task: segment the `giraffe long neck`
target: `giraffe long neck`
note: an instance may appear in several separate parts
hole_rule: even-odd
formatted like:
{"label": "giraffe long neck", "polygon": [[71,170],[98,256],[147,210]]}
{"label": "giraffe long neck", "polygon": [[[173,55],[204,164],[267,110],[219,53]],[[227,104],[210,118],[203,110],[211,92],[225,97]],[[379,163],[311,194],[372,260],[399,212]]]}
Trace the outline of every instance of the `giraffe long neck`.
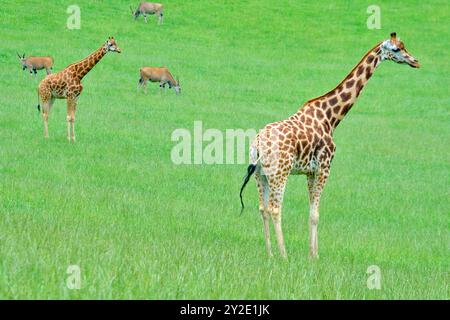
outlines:
{"label": "giraffe long neck", "polygon": [[308,101],[303,108],[298,111],[302,113],[302,109],[310,107],[317,109],[315,113],[317,119],[328,122],[333,131],[349,111],[356,101],[365,85],[371,77],[375,69],[382,60],[381,58],[382,52],[380,48],[381,43],[376,45],[373,49],[369,50],[362,59],[339,85],[335,88],[322,96]]}
{"label": "giraffe long neck", "polygon": [[87,57],[79,62],[73,65],[75,72],[76,77],[80,79],[80,80],[98,63],[107,52],[107,49],[103,46],[102,46]]}

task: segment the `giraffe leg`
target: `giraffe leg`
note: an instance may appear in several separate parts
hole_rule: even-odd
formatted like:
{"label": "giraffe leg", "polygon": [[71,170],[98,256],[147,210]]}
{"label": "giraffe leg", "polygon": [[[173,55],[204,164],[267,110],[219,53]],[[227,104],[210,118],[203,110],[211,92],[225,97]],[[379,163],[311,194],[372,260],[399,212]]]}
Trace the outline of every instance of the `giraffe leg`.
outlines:
{"label": "giraffe leg", "polygon": [[283,258],[287,258],[284,239],[282,229],[281,218],[282,204],[283,198],[287,177],[283,177],[277,176],[275,184],[269,180],[269,204],[268,209],[272,217],[272,222],[273,222],[278,245],[280,253]]}
{"label": "giraffe leg", "polygon": [[309,227],[310,244],[309,245],[309,253],[311,258],[318,258],[318,233],[319,211],[319,206],[321,194],[329,174],[329,170],[325,169],[318,172],[315,176],[313,184],[311,186],[308,184],[311,197],[310,204]]}
{"label": "giraffe leg", "polygon": [[271,257],[273,256],[271,248],[270,235],[270,227],[269,222],[270,214],[267,209],[268,203],[268,198],[269,188],[267,180],[265,176],[258,174],[260,173],[255,173],[255,179],[256,179],[259,192],[259,210],[263,220],[264,228],[265,242],[267,254]]}
{"label": "giraffe leg", "polygon": [[67,138],[69,142],[74,141],[75,141],[75,131],[74,127],[75,115],[76,102],[74,98],[68,97],[67,100]]}
{"label": "giraffe leg", "polygon": [[49,107],[49,102],[44,102],[42,108],[42,114],[44,125],[44,136],[47,140],[49,138],[48,127],[48,123]]}
{"label": "giraffe leg", "polygon": [[44,126],[44,136],[45,138],[49,138],[48,127],[48,121],[49,113],[55,99],[50,96],[49,98],[47,94],[41,92],[42,110],[42,115]]}
{"label": "giraffe leg", "polygon": [[308,174],[307,177],[307,183],[309,199],[309,203],[310,207],[313,199],[313,194],[312,192],[314,184],[315,178],[316,177],[312,174]]}
{"label": "giraffe leg", "polygon": [[75,115],[77,106],[75,101],[71,110],[72,127],[72,141],[74,142],[76,141],[75,134]]}
{"label": "giraffe leg", "polygon": [[67,106],[67,114],[66,118],[67,126],[67,139],[69,143],[71,140],[70,136],[71,130],[71,118],[70,113],[69,106]]}

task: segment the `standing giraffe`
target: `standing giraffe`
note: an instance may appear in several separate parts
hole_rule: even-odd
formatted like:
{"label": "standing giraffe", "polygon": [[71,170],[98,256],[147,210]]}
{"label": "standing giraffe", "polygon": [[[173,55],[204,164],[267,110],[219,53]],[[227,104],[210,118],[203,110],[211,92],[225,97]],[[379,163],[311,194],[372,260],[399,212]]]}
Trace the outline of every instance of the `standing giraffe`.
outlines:
{"label": "standing giraffe", "polygon": [[335,152],[335,145],[333,141],[333,133],[336,127],[353,105],[377,66],[384,60],[389,60],[402,64],[407,64],[415,68],[419,68],[419,62],[408,53],[403,43],[396,37],[396,33],[391,33],[391,38],[378,44],[366,53],[362,59],[339,85],[328,93],[308,101],[304,104],[302,108],[288,119],[266,125],[256,136],[250,147],[250,163],[240,194],[243,210],[242,192],[250,177],[254,172],[259,193],[259,211],[263,218],[267,255],[272,256],[270,237],[269,219],[271,215],[280,252],[283,257],[287,258],[281,224],[281,212],[283,197],[287,180],[290,174],[306,174],[309,194],[309,253],[312,258],[318,258],[318,238],[319,204],[321,193],[329,175],[331,162]]}
{"label": "standing giraffe", "polygon": [[113,37],[109,37],[105,44],[81,61],[68,66],[63,70],[57,73],[49,75],[40,82],[38,89],[38,109],[40,111],[39,96],[42,102],[42,115],[44,123],[44,136],[48,139],[48,116],[55,99],[67,99],[67,139],[71,142],[71,128],[72,130],[72,140],[75,141],[75,117],[77,102],[83,88],[81,82],[83,78],[100,60],[108,51],[120,53],[121,51],[117,45]]}

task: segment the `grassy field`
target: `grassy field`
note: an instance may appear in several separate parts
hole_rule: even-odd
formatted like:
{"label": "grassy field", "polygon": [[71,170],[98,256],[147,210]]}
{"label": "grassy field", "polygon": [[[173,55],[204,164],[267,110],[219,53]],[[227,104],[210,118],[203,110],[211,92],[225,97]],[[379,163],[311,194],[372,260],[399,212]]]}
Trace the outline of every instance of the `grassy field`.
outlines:
{"label": "grassy field", "polygon": [[[81,30],[67,30],[67,1],[53,1],[45,4],[34,0],[3,2],[0,16],[1,42],[0,59],[0,298],[81,299],[176,299],[191,298],[248,299],[449,299],[450,137],[448,39],[449,6],[447,1],[408,1],[408,5],[387,1],[376,2],[381,8],[381,30],[369,30],[366,25],[368,1],[330,2],[271,1],[166,1],[165,23],[158,27],[154,16],[146,26],[142,18],[133,22],[128,5],[122,1],[77,1],[81,9]],[[253,181],[245,191],[247,208],[241,216],[238,194],[247,165],[173,165],[169,154],[174,146],[170,136],[177,127],[192,130],[194,121],[202,121],[204,129],[258,128],[291,115],[307,100],[332,89],[374,44],[396,31],[423,67],[418,70],[392,63],[383,63],[366,87],[359,100],[335,133],[337,149],[329,181],[322,197],[319,230],[319,261],[308,260],[308,204],[305,177],[299,176],[289,179],[283,210],[284,232],[290,260],[284,261],[277,255],[271,260],[265,254],[262,224],[258,211],[257,191]],[[44,140],[42,120],[36,109],[36,81],[21,69],[15,52],[54,56],[57,71],[96,50],[110,36],[114,36],[123,53],[109,54],[85,77],[77,114],[77,143],[66,142],[65,101],[57,100],[50,115],[50,140]],[[181,79],[182,94],[177,97],[173,91],[158,95],[156,84],[149,87],[149,95],[135,92],[140,67],[166,65]],[[66,285],[68,265],[81,266],[81,290],[69,290]],[[366,269],[373,264],[381,268],[381,290],[368,290]]]}

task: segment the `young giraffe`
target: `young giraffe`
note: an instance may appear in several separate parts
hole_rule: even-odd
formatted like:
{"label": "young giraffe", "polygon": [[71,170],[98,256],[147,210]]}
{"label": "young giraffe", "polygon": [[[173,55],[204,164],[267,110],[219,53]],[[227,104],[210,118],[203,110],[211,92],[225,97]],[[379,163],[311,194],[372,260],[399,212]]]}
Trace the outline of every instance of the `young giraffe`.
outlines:
{"label": "young giraffe", "polygon": [[321,193],[329,175],[331,162],[335,152],[335,145],[333,141],[333,131],[348,112],[353,105],[377,66],[384,60],[389,60],[419,68],[419,62],[407,52],[403,43],[396,37],[396,33],[392,33],[391,38],[378,44],[366,53],[362,59],[344,80],[335,88],[324,95],[306,102],[299,111],[287,119],[266,125],[256,136],[250,147],[250,165],[240,193],[242,206],[242,192],[250,177],[254,172],[259,192],[259,211],[263,218],[267,255],[272,256],[270,237],[269,219],[271,215],[280,252],[283,257],[287,258],[281,224],[281,209],[286,182],[290,174],[306,174],[309,194],[309,235],[310,239],[309,253],[312,258],[318,258],[318,238],[319,204]]}
{"label": "young giraffe", "polygon": [[74,63],[68,66],[63,70],[57,73],[48,75],[39,85],[38,90],[38,110],[41,110],[39,102],[39,96],[42,102],[42,115],[44,123],[44,136],[48,139],[48,116],[55,99],[67,99],[67,139],[71,142],[71,130],[72,132],[72,140],[75,141],[75,117],[77,102],[83,88],[81,82],[83,78],[100,60],[108,51],[120,53],[121,51],[117,45],[113,37],[109,37],[105,44],[84,59],[77,63]]}

